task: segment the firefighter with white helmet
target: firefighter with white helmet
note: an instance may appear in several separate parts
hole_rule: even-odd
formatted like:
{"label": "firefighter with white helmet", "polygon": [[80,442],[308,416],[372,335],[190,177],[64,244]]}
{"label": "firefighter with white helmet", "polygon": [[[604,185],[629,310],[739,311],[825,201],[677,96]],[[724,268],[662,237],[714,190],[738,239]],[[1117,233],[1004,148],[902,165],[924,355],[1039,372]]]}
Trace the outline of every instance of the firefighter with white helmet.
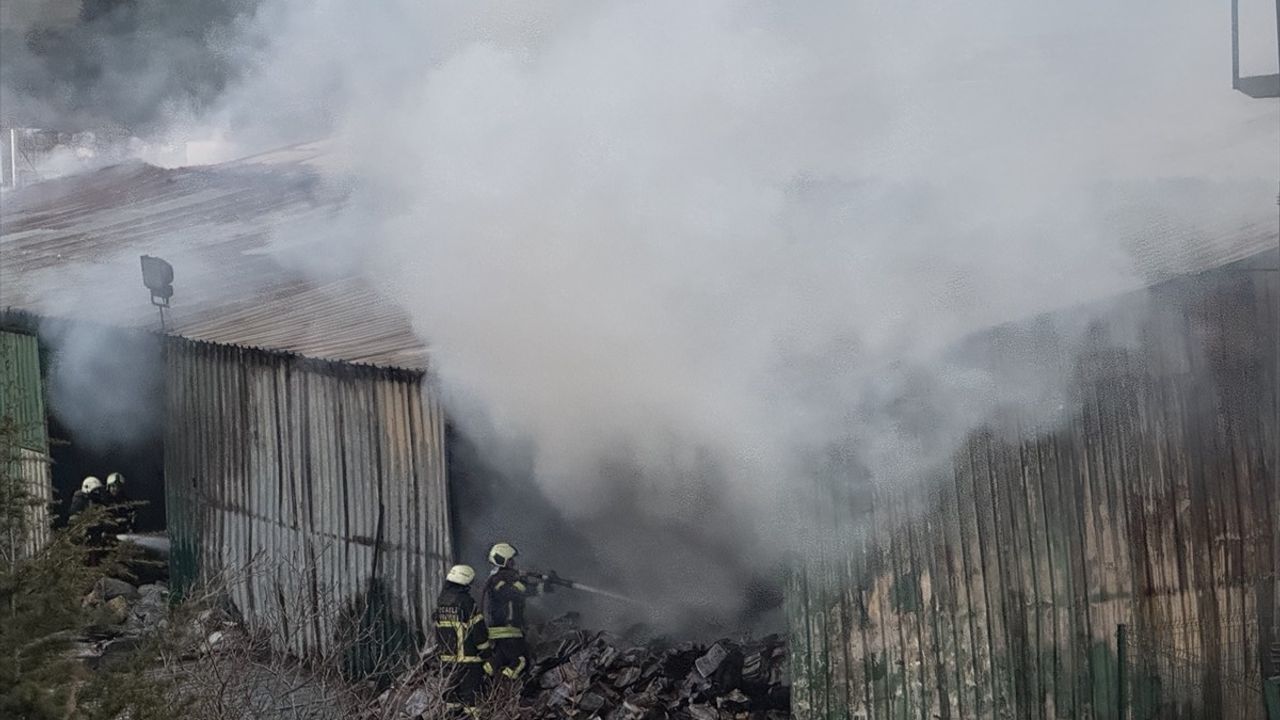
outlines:
{"label": "firefighter with white helmet", "polygon": [[118,472],[111,472],[107,478],[103,500],[110,513],[115,532],[127,533],[132,531],[134,523],[134,504],[130,500],[126,492],[124,475]]}
{"label": "firefighter with white helmet", "polygon": [[448,572],[433,615],[438,658],[450,676],[444,692],[444,700],[455,715],[478,717],[475,704],[484,684],[485,674],[481,653],[489,648],[488,633],[484,616],[471,594],[470,588],[475,578],[475,571],[471,566],[459,564],[452,567]]}
{"label": "firefighter with white helmet", "polygon": [[102,515],[92,515],[91,510],[103,507],[107,501],[103,484],[97,476],[87,476],[82,481],[80,488],[72,495],[68,515],[69,520],[83,530],[85,543],[92,549],[85,559],[91,565],[96,565],[101,561],[103,549],[109,542],[107,538],[107,528]]}
{"label": "firefighter with white helmet", "polygon": [[514,546],[506,542],[499,542],[490,549],[488,558],[493,568],[482,595],[492,649],[484,667],[488,674],[515,680],[522,677],[530,662],[528,646],[524,633],[526,599],[545,591],[547,585],[519,573],[515,567],[515,560],[519,553]]}
{"label": "firefighter with white helmet", "polygon": [[102,483],[100,479],[94,476],[88,476],[83,479],[80,487],[72,496],[69,509],[69,517],[73,517],[86,510],[103,502]]}

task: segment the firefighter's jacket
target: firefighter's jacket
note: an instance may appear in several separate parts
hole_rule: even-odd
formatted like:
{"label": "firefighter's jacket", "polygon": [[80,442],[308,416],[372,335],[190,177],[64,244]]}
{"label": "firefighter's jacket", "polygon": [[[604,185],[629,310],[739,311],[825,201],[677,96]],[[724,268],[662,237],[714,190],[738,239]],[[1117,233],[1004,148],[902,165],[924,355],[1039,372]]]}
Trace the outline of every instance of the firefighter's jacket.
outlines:
{"label": "firefighter's jacket", "polygon": [[438,599],[433,618],[435,629],[438,657],[442,662],[463,663],[482,663],[481,651],[488,649],[488,634],[485,620],[467,587],[447,582]]}
{"label": "firefighter's jacket", "polygon": [[70,504],[68,515],[72,517],[93,507],[103,504],[103,497],[100,490],[96,490],[86,493],[81,490],[77,490],[73,493]]}
{"label": "firefighter's jacket", "polygon": [[135,520],[135,506],[124,490],[120,490],[114,495],[108,490],[101,499],[102,503],[107,507],[114,532],[121,533],[128,533],[133,531]]}
{"label": "firefighter's jacket", "polygon": [[524,636],[526,599],[539,593],[541,587],[510,568],[501,568],[491,575],[486,584],[483,595],[490,639],[519,638]]}

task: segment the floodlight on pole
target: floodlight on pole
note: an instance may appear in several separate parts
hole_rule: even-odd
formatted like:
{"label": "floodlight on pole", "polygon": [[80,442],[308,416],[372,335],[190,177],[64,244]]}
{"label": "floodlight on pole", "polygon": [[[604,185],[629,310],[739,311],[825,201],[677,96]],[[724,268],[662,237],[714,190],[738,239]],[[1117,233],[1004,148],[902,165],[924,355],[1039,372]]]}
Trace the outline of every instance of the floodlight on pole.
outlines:
{"label": "floodlight on pole", "polygon": [[157,257],[145,255],[140,257],[144,285],[151,292],[151,303],[158,307],[160,315],[161,330],[165,332],[165,319],[164,310],[169,307],[174,291],[173,285],[174,275],[173,267],[166,261]]}

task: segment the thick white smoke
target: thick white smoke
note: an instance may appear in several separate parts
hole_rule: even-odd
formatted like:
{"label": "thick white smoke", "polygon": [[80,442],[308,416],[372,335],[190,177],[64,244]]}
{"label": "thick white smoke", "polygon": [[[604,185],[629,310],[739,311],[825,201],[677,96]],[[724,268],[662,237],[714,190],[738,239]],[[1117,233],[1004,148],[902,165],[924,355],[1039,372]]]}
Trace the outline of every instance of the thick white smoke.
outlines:
{"label": "thick white smoke", "polygon": [[1152,224],[1175,216],[1171,234],[1206,240],[1274,219],[1276,111],[1230,92],[1226,19],[1200,2],[1089,3],[1055,7],[998,0],[970,3],[602,2],[456,5],[415,1],[356,8],[341,2],[272,5],[262,17],[274,36],[255,79],[232,92],[225,118],[320,105],[331,118],[357,188],[350,205],[370,226],[358,243],[363,270],[391,288],[429,344],[445,388],[484,413],[489,444],[518,438],[531,444],[533,479],[590,544],[603,565],[631,571],[654,596],[733,607],[745,567],[766,566],[810,537],[795,506],[809,504],[815,481],[857,487],[909,481],[940,460],[1002,399],[1042,398],[1062,389],[1057,365],[1001,388],[989,374],[944,363],[942,350],[967,332],[1140,285],[1141,268],[1128,251]]}
{"label": "thick white smoke", "polygon": [[[942,359],[949,344],[984,327],[1141,285],[1144,265],[1130,253],[1159,226],[1172,243],[1227,243],[1240,228],[1275,230],[1277,109],[1231,92],[1227,9],[1194,0],[1037,4],[992,0],[967,3],[751,2],[351,2],[275,0],[241,21],[249,67],[205,120],[230,153],[332,133],[353,187],[346,227],[364,227],[332,261],[367,274],[406,308],[427,342],[458,419],[496,452],[511,441],[530,447],[533,479],[620,583],[687,605],[734,606],[745,567],[766,567],[807,539],[804,515],[791,512],[816,486],[910,482],[939,460],[1000,401],[1051,397],[1065,382],[1056,368],[1020,375],[1016,388]],[[1246,63],[1271,62],[1261,42],[1246,44]],[[547,555],[570,555],[542,536],[532,540]]]}
{"label": "thick white smoke", "polygon": [[[1275,217],[1276,111],[1232,94],[1225,80],[1227,27],[1202,3],[1088,3],[1054,8],[995,0],[981,3],[566,3],[546,5],[394,3],[358,17],[340,3],[286,16],[278,57],[292,82],[318,61],[349,167],[360,180],[353,207],[378,219],[366,243],[368,274],[388,280],[433,350],[444,385],[484,409],[495,439],[530,438],[535,480],[608,565],[635,573],[652,595],[732,607],[742,589],[742,569],[802,548],[814,482],[852,486],[910,482],[949,453],[1000,399],[1051,396],[1063,382],[1056,364],[1004,388],[982,372],[956,368],[939,359],[946,344],[984,326],[1126,289],[1141,282],[1129,245],[1158,221],[1176,215],[1171,234],[1215,238]],[[248,85],[252,98],[279,86]]]}

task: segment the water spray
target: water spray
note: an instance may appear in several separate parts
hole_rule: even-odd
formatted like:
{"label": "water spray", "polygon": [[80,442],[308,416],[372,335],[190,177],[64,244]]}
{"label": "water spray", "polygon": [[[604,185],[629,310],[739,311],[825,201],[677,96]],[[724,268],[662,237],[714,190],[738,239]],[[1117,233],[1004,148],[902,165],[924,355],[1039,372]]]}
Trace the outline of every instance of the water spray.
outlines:
{"label": "water spray", "polygon": [[583,584],[579,582],[562,578],[553,571],[548,573],[532,572],[526,573],[529,577],[538,579],[547,584],[573,589],[613,599],[622,602],[643,607],[649,607],[644,603],[636,599],[611,591]]}

